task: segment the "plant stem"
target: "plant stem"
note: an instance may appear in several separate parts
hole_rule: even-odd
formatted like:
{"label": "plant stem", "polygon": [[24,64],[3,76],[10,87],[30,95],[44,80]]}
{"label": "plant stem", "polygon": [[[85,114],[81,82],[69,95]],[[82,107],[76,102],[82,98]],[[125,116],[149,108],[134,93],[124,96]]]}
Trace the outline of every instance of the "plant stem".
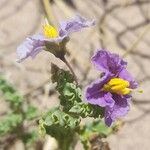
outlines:
{"label": "plant stem", "polygon": [[71,66],[65,57],[65,55],[61,60],[65,63],[74,77],[74,79],[77,85],[78,85],[78,82],[77,77]]}
{"label": "plant stem", "polygon": [[64,137],[59,138],[61,139],[57,139],[58,141],[59,150],[74,150],[74,148],[76,144],[76,142],[77,142],[75,133],[73,134],[69,134],[69,132],[67,137],[67,135]]}
{"label": "plant stem", "polygon": [[54,18],[51,8],[50,1],[48,0],[42,0],[43,7],[44,9],[45,15],[49,22],[49,23],[53,24],[55,19]]}

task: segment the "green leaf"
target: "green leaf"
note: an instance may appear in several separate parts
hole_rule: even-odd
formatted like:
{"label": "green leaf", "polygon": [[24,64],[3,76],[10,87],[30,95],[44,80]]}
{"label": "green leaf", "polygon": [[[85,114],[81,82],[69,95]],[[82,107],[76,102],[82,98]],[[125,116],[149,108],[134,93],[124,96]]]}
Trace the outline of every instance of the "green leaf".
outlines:
{"label": "green leaf", "polygon": [[80,123],[80,119],[75,118],[71,116],[70,115],[63,112],[58,108],[57,109],[50,111],[45,115],[43,119],[44,119],[44,125],[48,126],[55,125],[59,127],[64,127],[66,129],[75,129],[79,124]]}
{"label": "green leaf", "polygon": [[96,118],[103,117],[104,112],[104,108],[94,105],[83,103],[85,102],[77,102],[79,103],[75,103],[74,107],[73,105],[72,108],[68,111],[71,113],[75,115],[81,116],[82,118],[91,117]]}
{"label": "green leaf", "polygon": [[75,132],[76,129],[79,128],[80,119],[76,118],[73,117],[68,114],[67,114],[63,112],[58,108],[54,108],[56,109],[53,109],[49,111],[44,115],[43,116],[41,120],[39,122],[39,126],[40,132],[43,134],[46,130],[46,133],[51,135],[52,136],[56,138],[58,138],[58,137],[63,135],[63,136],[70,133]]}
{"label": "green leaf", "polygon": [[104,108],[103,108],[99,106],[88,104],[84,103],[82,99],[81,89],[73,83],[73,77],[69,72],[59,68],[57,66],[53,65],[52,66],[52,81],[57,83],[56,89],[58,90],[59,94],[60,103],[63,107],[63,111],[74,116],[80,118],[78,117],[82,117],[84,118],[88,116],[91,117],[98,118],[99,116],[103,117],[104,113]]}
{"label": "green leaf", "polygon": [[12,85],[4,79],[1,77],[0,78],[0,90],[3,96],[3,99],[8,102],[9,102],[10,106],[14,109],[16,109],[22,104],[23,100],[23,99],[17,92],[13,86],[14,85]]}
{"label": "green leaf", "polygon": [[25,110],[24,115],[25,115],[25,119],[30,120],[32,120],[39,116],[39,113],[37,108],[33,106],[29,105],[27,108],[27,110]]}
{"label": "green leaf", "polygon": [[15,131],[15,130],[19,124],[20,125],[22,123],[23,119],[21,114],[15,114],[14,113],[6,115],[2,120],[1,118],[0,125],[0,135],[2,136],[8,133]]}
{"label": "green leaf", "polygon": [[72,146],[75,139],[76,135],[76,130],[79,130],[79,126],[80,120],[81,119],[73,117],[68,114],[67,115],[64,111],[63,113],[60,108],[53,108],[44,115],[43,116],[41,120],[40,118],[39,125],[39,133],[40,131],[41,135],[48,134],[55,138],[58,142],[59,147],[64,150],[70,149],[68,148]]}
{"label": "green leaf", "polygon": [[80,88],[76,87],[77,86],[72,83],[68,83],[68,82],[64,85],[63,89],[59,90],[60,95],[59,97],[61,105],[64,106],[64,108],[63,106],[65,112],[68,112],[75,104],[75,103],[83,101],[81,99],[81,92]]}
{"label": "green leaf", "polygon": [[58,90],[59,94],[60,104],[62,105],[65,112],[69,111],[69,109],[73,106],[75,102],[79,102],[83,101],[81,99],[81,89],[74,84],[74,78],[70,73],[69,71],[66,71],[57,67],[56,65],[52,65],[52,81],[57,83],[56,90]]}
{"label": "green leaf", "polygon": [[22,138],[24,143],[25,143],[27,147],[33,146],[34,143],[38,140],[39,136],[38,132],[36,131],[38,130],[33,130],[33,131],[25,133]]}
{"label": "green leaf", "polygon": [[52,74],[51,78],[53,83],[57,82],[57,84],[60,84],[58,86],[60,89],[62,84],[62,88],[66,82],[74,83],[72,82],[74,82],[74,78],[70,72],[68,71],[64,71],[66,70],[61,69],[55,65],[53,63],[51,66],[51,72]]}
{"label": "green leaf", "polygon": [[91,146],[90,141],[92,137],[97,136],[103,138],[108,136],[113,132],[112,128],[107,127],[103,121],[99,120],[95,121],[91,123],[85,125],[80,129],[79,133],[80,139],[85,149],[88,150],[92,147],[89,146]]}
{"label": "green leaf", "polygon": [[44,136],[46,134],[46,130],[44,126],[44,121],[45,120],[41,119],[39,121],[38,131],[41,136]]}

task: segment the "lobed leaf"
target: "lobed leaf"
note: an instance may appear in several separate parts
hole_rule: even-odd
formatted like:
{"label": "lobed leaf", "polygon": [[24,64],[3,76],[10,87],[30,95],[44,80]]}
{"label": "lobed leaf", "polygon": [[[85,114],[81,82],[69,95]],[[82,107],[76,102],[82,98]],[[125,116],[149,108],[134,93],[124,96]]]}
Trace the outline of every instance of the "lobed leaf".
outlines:
{"label": "lobed leaf", "polygon": [[0,90],[3,96],[3,99],[8,102],[9,102],[10,106],[14,109],[16,109],[22,104],[23,100],[22,96],[19,95],[14,87],[4,79],[1,77],[0,78]]}
{"label": "lobed leaf", "polygon": [[23,118],[21,114],[17,114],[14,113],[6,115],[1,121],[0,124],[0,135],[2,136],[8,133],[13,132],[14,132],[17,127],[17,126],[21,124],[23,120]]}

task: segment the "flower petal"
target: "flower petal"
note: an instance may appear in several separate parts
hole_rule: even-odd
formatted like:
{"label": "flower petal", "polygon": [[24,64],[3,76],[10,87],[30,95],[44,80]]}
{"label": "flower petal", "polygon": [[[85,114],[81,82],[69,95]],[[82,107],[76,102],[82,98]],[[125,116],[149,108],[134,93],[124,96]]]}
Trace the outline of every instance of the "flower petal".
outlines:
{"label": "flower petal", "polygon": [[97,69],[102,71],[106,73],[109,73],[114,76],[117,76],[120,71],[124,68],[126,67],[127,63],[128,62],[126,62],[119,57],[119,55],[112,53],[109,52],[105,50],[98,50],[92,58],[92,62],[96,67]]}
{"label": "flower petal", "polygon": [[60,32],[59,30],[60,36],[62,36],[67,35],[71,33],[79,31],[83,28],[88,27],[95,25],[95,21],[93,20],[89,20],[85,18],[78,15],[74,18],[60,23]]}
{"label": "flower petal", "polygon": [[56,44],[62,42],[62,41],[67,39],[68,42],[68,37],[64,36],[60,37],[62,36],[59,36],[55,38],[47,38],[43,36],[45,35],[38,33],[40,34],[33,35],[31,38],[31,39],[36,40],[45,41],[43,42],[48,42],[50,44]]}
{"label": "flower petal", "polygon": [[131,75],[126,69],[123,69],[119,74],[118,76],[123,79],[129,81],[130,85],[130,88],[134,89],[137,88],[138,84]]}
{"label": "flower petal", "polygon": [[17,62],[21,62],[30,56],[33,58],[40,52],[42,51],[42,48],[44,45],[43,41],[38,40],[34,40],[31,38],[26,38],[26,39],[17,49],[17,55],[18,57]]}
{"label": "flower petal", "polygon": [[88,86],[85,93],[86,101],[87,99],[88,103],[101,106],[102,107],[108,106],[112,107],[114,104],[114,99],[113,101],[111,93],[102,91],[101,90],[103,86],[107,81],[108,80],[109,80],[108,76],[104,75],[106,76],[103,76],[102,78],[95,81]]}
{"label": "flower petal", "polygon": [[111,107],[107,106],[105,109],[105,123],[109,126],[117,119],[124,116],[128,113],[129,109],[129,107],[130,97],[123,96],[115,94],[113,94],[113,98],[115,101],[115,103],[113,107]]}

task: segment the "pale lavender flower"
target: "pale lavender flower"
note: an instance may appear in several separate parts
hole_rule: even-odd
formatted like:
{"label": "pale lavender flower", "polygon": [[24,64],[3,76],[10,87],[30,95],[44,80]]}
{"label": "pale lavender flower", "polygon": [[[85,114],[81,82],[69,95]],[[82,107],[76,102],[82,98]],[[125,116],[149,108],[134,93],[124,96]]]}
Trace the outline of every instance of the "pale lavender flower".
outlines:
{"label": "pale lavender flower", "polygon": [[48,24],[44,25],[44,28],[43,33],[36,34],[30,37],[26,38],[26,40],[17,48],[18,62],[21,62],[30,56],[30,57],[34,58],[37,54],[43,50],[43,49],[49,51],[55,55],[57,57],[61,58],[61,55],[64,55],[65,52],[64,52],[66,44],[67,43],[69,39],[69,35],[74,32],[80,31],[81,29],[95,25],[95,21],[86,19],[80,16],[76,16],[75,18],[65,21],[61,23],[58,30]]}

